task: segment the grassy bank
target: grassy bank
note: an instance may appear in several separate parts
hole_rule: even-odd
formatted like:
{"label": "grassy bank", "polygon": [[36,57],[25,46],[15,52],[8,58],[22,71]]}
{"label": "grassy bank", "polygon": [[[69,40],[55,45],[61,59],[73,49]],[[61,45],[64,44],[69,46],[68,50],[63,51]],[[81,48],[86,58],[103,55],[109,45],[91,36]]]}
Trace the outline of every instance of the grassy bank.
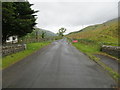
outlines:
{"label": "grassy bank", "polygon": [[99,53],[100,53],[100,46],[96,44],[92,45],[94,44],[86,44],[82,43],[78,42],[80,43],[72,43],[73,47],[74,46],[79,50],[87,55],[92,59],[96,61],[100,60],[100,58],[98,58],[95,56],[94,55],[94,54]]}
{"label": "grassy bank", "polygon": [[77,39],[81,39],[94,41],[98,43],[100,43],[106,45],[118,46],[118,37],[119,39],[118,30],[118,20],[117,18],[112,20],[111,20],[101,24],[93,25],[87,27],[82,29],[83,30],[76,31],[78,32],[73,32],[67,35],[66,36],[66,37],[74,39],[74,38]]}
{"label": "grassy bank", "polygon": [[21,60],[29,55],[33,53],[39,49],[42,48],[47,45],[51,43],[49,42],[41,42],[39,43],[33,43],[27,44],[27,49],[23,51],[13,54],[10,55],[2,58],[2,69],[6,68],[15,63]]}
{"label": "grassy bank", "polygon": [[85,53],[89,53],[93,54],[99,52],[100,50],[100,45],[99,47],[96,43],[96,45],[92,45],[88,44],[88,45],[81,43],[73,43],[73,45],[81,51]]}
{"label": "grassy bank", "polygon": [[94,44],[88,43],[87,44],[78,42],[79,43],[73,43],[71,44],[77,48],[77,49],[86,54],[89,58],[93,60],[100,65],[107,71],[108,71],[111,76],[117,81],[119,77],[120,79],[120,75],[116,72],[112,70],[114,69],[112,69],[108,66],[104,64],[104,63],[99,60],[101,59],[95,56],[94,55],[94,54],[101,53],[100,50],[100,45],[99,44],[95,44],[94,42]]}

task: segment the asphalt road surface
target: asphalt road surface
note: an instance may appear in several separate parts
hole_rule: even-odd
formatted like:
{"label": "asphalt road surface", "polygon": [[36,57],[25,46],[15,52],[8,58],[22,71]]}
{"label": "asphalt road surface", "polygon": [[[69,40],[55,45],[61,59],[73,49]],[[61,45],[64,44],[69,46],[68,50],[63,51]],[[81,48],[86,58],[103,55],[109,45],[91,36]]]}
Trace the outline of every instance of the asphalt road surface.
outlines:
{"label": "asphalt road surface", "polygon": [[80,52],[74,47],[71,45],[67,43],[65,39],[64,39],[54,42],[49,46],[43,49],[19,62],[4,70],[3,71],[3,88],[110,88],[111,86],[116,84],[114,80],[98,65],[87,57],[87,56]]}

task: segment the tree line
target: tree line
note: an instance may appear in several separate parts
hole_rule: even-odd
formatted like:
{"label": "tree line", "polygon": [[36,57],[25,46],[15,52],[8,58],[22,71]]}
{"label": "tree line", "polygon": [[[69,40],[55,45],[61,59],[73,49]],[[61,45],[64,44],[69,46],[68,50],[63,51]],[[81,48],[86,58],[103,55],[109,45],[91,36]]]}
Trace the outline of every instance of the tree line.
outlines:
{"label": "tree line", "polygon": [[34,22],[36,21],[35,13],[39,12],[38,11],[32,10],[31,7],[33,4],[31,4],[28,2],[3,2],[2,5],[2,42],[5,43],[7,39],[11,36],[16,36],[21,37],[27,35],[27,33],[31,33],[34,29],[34,26],[38,23]]}

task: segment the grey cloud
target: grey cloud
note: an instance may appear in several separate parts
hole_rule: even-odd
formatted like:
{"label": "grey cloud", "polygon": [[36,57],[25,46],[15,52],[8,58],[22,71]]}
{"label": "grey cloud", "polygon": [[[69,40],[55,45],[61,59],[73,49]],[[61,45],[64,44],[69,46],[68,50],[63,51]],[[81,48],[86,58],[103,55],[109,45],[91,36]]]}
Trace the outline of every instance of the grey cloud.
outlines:
{"label": "grey cloud", "polygon": [[115,2],[33,2],[34,6],[32,8],[41,12],[37,13],[38,17],[37,23],[39,24],[37,26],[42,28],[50,30],[54,32],[57,32],[58,28],[61,28],[59,27],[63,26],[69,29],[70,30],[66,32],[68,33],[72,31],[74,31],[79,28],[80,28],[84,25],[88,25],[92,24],[101,23],[103,22],[117,17],[118,14],[117,5],[119,3]]}

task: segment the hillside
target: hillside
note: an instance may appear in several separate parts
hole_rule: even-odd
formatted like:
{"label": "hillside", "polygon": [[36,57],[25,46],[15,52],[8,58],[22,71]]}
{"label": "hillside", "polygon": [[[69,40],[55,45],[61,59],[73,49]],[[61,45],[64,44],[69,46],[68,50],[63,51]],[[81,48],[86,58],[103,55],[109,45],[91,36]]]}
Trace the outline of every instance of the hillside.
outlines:
{"label": "hillside", "polygon": [[45,33],[45,37],[47,37],[58,36],[56,34],[50,31],[39,28],[35,28],[35,30],[31,33],[27,34],[26,38],[27,36],[31,37],[35,37],[36,35],[37,34],[40,38],[41,36],[41,35],[44,31]]}
{"label": "hillside", "polygon": [[113,20],[108,21],[104,23],[95,25],[89,26],[79,31],[75,32],[73,32],[67,35],[66,37],[78,39],[84,39],[93,40],[97,42],[109,43],[113,43],[117,44],[118,42],[118,20],[117,19],[113,19]]}
{"label": "hillside", "polygon": [[37,30],[39,35],[43,34],[42,33],[42,32],[46,32],[46,36],[48,37],[52,36],[56,36],[56,34],[48,30],[43,29],[39,28],[35,28],[35,30]]}

